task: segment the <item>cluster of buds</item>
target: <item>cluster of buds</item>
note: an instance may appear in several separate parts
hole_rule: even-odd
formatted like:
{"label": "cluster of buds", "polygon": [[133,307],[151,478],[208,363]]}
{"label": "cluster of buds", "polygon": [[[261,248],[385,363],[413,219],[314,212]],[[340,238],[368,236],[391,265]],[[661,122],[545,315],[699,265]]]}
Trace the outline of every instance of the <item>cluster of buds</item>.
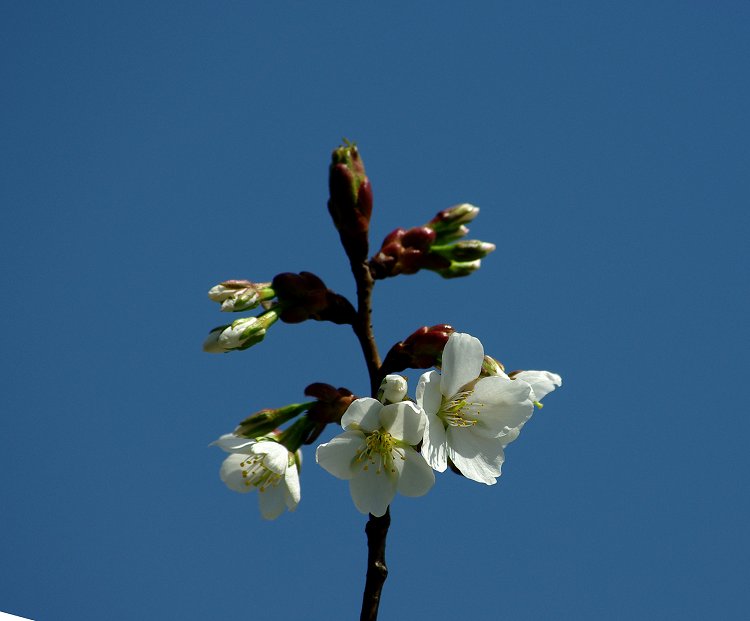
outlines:
{"label": "cluster of buds", "polygon": [[369,266],[374,279],[382,279],[402,274],[412,274],[422,269],[433,271],[446,278],[466,276],[480,268],[482,259],[495,249],[495,245],[477,240],[461,240],[470,231],[465,225],[476,217],[480,209],[469,204],[462,204],[441,211],[427,224],[409,229],[397,228],[385,238],[378,253],[370,259]]}
{"label": "cluster of buds", "polygon": [[250,310],[260,305],[266,310],[259,316],[238,319],[230,324],[220,326],[212,330],[203,345],[204,351],[211,353],[224,353],[230,351],[247,349],[263,340],[269,327],[278,320],[288,323],[297,323],[310,319],[341,324],[351,324],[357,312],[348,300],[327,288],[321,279],[308,271],[299,274],[285,273],[277,275],[271,283],[255,283],[245,280],[229,280],[212,287],[207,295],[213,300],[222,304],[222,311],[233,311]]}
{"label": "cluster of buds", "polygon": [[368,253],[368,234],[373,202],[372,189],[357,147],[347,143],[333,151],[329,174],[329,188],[330,194],[328,209],[347,255],[353,264],[365,261]]}
{"label": "cluster of buds", "polygon": [[431,327],[421,327],[404,340],[394,345],[387,354],[381,366],[381,372],[383,376],[401,371],[408,368],[417,369],[439,366],[441,355],[450,336],[455,330],[448,324],[439,324]]}

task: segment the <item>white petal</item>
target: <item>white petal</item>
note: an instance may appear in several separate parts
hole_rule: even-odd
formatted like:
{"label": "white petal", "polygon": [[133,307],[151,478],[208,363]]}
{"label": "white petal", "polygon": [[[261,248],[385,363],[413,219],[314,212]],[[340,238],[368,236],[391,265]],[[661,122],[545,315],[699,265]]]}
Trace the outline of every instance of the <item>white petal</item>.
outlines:
{"label": "white petal", "polygon": [[360,429],[367,432],[371,432],[380,427],[379,411],[384,407],[380,402],[373,398],[365,397],[356,400],[352,402],[342,417],[341,424],[346,431]]}
{"label": "white petal", "polygon": [[526,382],[531,386],[533,393],[532,400],[537,401],[541,401],[546,395],[562,385],[562,380],[559,375],[546,371],[541,371],[529,370],[527,371],[522,371],[514,375],[514,379],[520,379]]}
{"label": "white petal", "polygon": [[523,381],[507,379],[497,376],[480,379],[469,398],[469,409],[475,412],[478,422],[473,429],[477,433],[487,437],[494,437],[504,434],[508,428],[517,427],[529,419],[533,412],[533,404],[530,398],[531,387]]}
{"label": "white petal", "polygon": [[496,477],[500,476],[502,464],[504,460],[504,454],[501,440],[496,438],[484,438],[472,433],[470,428],[461,428],[449,427],[448,432],[448,456],[458,469],[466,478],[489,485],[496,484]]}
{"label": "white petal", "polygon": [[284,511],[286,507],[285,498],[285,486],[281,483],[277,485],[269,487],[264,490],[259,492],[259,505],[262,517],[267,520],[273,520],[280,516]]}
{"label": "white petal", "polygon": [[431,371],[421,375],[416,391],[416,401],[426,412],[435,414],[439,411],[442,401],[442,394],[440,390],[441,375],[436,371]]}
{"label": "white petal", "polygon": [[520,432],[523,425],[509,430],[505,434],[498,438],[504,448],[506,446],[517,439],[520,435]]}
{"label": "white petal", "polygon": [[414,403],[406,401],[387,405],[380,411],[380,419],[383,429],[391,434],[395,439],[403,441],[410,445],[416,445],[422,441],[425,425],[425,414]]}
{"label": "white petal", "polygon": [[228,452],[239,452],[245,454],[250,454],[249,447],[258,441],[255,439],[242,438],[233,434],[225,434],[211,443],[209,446],[216,446]]}
{"label": "white petal", "polygon": [[434,414],[426,414],[427,423],[424,432],[421,453],[433,469],[439,472],[444,472],[447,467],[447,438],[445,429],[441,420]]}
{"label": "white petal", "polygon": [[377,517],[384,515],[395,494],[397,477],[389,471],[382,468],[378,469],[375,464],[369,464],[367,470],[362,470],[349,482],[351,495],[357,509],[362,513],[370,513]]}
{"label": "white petal", "polygon": [[249,447],[251,454],[263,456],[263,466],[275,473],[280,475],[284,474],[288,466],[290,454],[287,448],[279,443],[271,441],[260,441]]}
{"label": "white petal", "polygon": [[481,370],[484,354],[483,346],[479,340],[470,335],[462,333],[453,333],[449,338],[442,355],[441,372],[441,393],[448,398],[456,394],[461,387],[477,378]]}
{"label": "white petal", "polygon": [[316,459],[317,463],[335,477],[342,479],[351,479],[354,475],[353,464],[357,454],[364,445],[364,433],[354,430],[345,432],[335,437],[329,442],[318,446],[316,452]]}
{"label": "white petal", "polygon": [[246,455],[238,454],[231,454],[223,461],[220,471],[220,479],[232,490],[241,493],[246,493],[255,489],[255,487],[250,485],[245,484],[246,480],[242,475],[242,470],[240,463],[246,459]]}
{"label": "white petal", "polygon": [[399,472],[399,476],[397,486],[397,491],[402,495],[415,497],[424,495],[429,491],[434,484],[435,480],[434,473],[425,459],[411,447],[404,447],[404,460],[399,456],[394,457],[394,464]]}
{"label": "white petal", "polygon": [[287,468],[284,481],[284,495],[285,503],[289,511],[294,511],[299,503],[301,498],[300,484],[298,470],[296,464],[293,464]]}

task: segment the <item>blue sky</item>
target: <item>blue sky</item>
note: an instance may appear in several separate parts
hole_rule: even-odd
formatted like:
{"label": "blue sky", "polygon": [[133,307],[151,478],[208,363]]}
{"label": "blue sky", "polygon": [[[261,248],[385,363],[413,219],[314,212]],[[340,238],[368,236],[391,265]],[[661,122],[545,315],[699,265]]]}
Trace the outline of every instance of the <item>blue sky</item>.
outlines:
{"label": "blue sky", "polygon": [[224,319],[205,295],[209,287],[225,278],[269,279],[281,271],[313,271],[344,296],[354,293],[349,272],[325,208],[329,154],[344,136],[359,143],[374,190],[373,246],[395,227],[420,225],[441,209],[466,200],[483,208],[471,234],[499,247],[472,278],[444,281],[430,272],[381,282],[376,287],[374,324],[381,352],[422,325],[446,322],[481,339],[487,351],[511,367],[558,371],[565,380],[510,448],[499,485],[489,488],[445,473],[425,498],[395,500],[381,618],[573,619],[742,619],[748,609],[748,417],[743,403],[748,337],[748,80],[750,6],[743,2],[567,2],[263,3],[238,3],[5,3],[0,7],[2,100],[3,318],[0,478],[0,610],[40,620],[223,619],[246,615],[310,619],[356,618],[365,574],[364,523],[342,483],[316,466],[312,449],[304,455],[301,505],[272,523],[261,521],[254,496],[233,495],[217,478],[223,454],[207,444],[254,410],[299,401],[306,384],[320,380],[366,394],[367,377],[351,333],[331,324],[276,325],[262,345],[238,354],[211,357],[200,350],[204,336]]}

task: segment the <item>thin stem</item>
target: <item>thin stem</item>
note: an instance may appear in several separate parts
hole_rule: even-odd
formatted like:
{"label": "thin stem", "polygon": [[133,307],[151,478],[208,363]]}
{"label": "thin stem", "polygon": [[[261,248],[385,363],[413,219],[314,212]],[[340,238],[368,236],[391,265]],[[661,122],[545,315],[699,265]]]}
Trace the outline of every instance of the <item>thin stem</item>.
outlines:
{"label": "thin stem", "polygon": [[[381,362],[374,336],[371,319],[372,293],[374,282],[367,262],[350,262],[357,289],[357,316],[353,328],[362,349],[368,372],[371,396],[376,398],[381,380]],[[365,588],[363,594],[360,621],[376,621],[383,587],[388,574],[385,558],[386,539],[390,523],[389,507],[381,518],[370,514],[365,530],[368,543],[368,556]]]}
{"label": "thin stem", "polygon": [[353,328],[361,346],[368,372],[371,396],[376,397],[380,383],[379,375],[381,362],[374,336],[371,318],[371,304],[374,282],[368,264],[364,263],[352,263],[351,268],[355,279],[357,291],[357,317]]}
{"label": "thin stem", "polygon": [[360,621],[376,621],[378,612],[382,589],[388,574],[388,570],[385,561],[386,538],[390,524],[390,512],[388,508],[382,517],[376,517],[370,514],[365,530],[368,541],[368,560],[366,582],[363,597]]}

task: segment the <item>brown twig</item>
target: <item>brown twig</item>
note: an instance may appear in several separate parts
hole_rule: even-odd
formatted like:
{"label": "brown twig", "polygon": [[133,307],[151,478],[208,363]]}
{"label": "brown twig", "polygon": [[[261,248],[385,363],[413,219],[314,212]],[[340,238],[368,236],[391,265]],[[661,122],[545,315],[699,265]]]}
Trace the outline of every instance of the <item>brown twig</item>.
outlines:
{"label": "brown twig", "polygon": [[352,263],[351,268],[355,279],[357,291],[357,315],[353,328],[362,349],[369,376],[371,396],[376,398],[380,383],[379,373],[381,362],[374,336],[371,319],[371,303],[374,281],[367,263]]}
{"label": "brown twig", "polygon": [[[390,523],[390,513],[388,508],[383,516],[377,517],[370,514],[365,530],[368,543],[368,555],[365,590],[364,588],[360,621],[376,621],[377,617],[382,589],[388,574],[385,558],[386,539]],[[374,336],[371,319],[371,304],[374,281],[367,263],[350,262],[357,289],[357,316],[353,328],[361,346],[367,367],[370,384],[371,395],[376,398],[381,379],[380,374],[381,362]]]}
{"label": "brown twig", "polygon": [[377,617],[382,589],[388,575],[388,571],[385,561],[386,538],[390,524],[390,512],[388,508],[382,517],[376,517],[370,514],[365,530],[368,541],[368,559],[366,581],[363,597],[360,621],[376,621]]}

